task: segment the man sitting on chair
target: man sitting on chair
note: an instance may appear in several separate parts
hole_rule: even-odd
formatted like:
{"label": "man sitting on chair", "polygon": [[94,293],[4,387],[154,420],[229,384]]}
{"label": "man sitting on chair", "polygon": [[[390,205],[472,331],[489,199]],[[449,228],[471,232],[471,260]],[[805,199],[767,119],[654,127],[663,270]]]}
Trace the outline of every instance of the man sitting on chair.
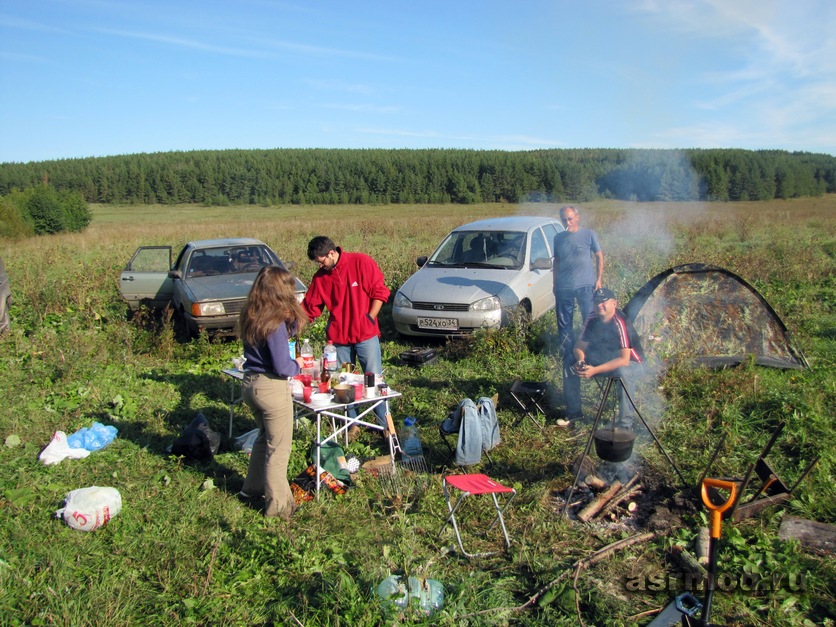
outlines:
{"label": "man sitting on chair", "polygon": [[[595,311],[585,322],[580,336],[574,347],[574,354],[576,361],[574,369],[578,377],[585,379],[596,377],[619,377],[624,385],[617,385],[619,405],[618,426],[622,428],[631,429],[635,418],[635,409],[624,394],[625,388],[631,399],[635,399],[636,382],[642,374],[643,353],[638,334],[624,313],[617,308],[618,302],[613,292],[607,288],[600,288],[592,294]],[[577,405],[580,406],[580,398],[576,398]]]}

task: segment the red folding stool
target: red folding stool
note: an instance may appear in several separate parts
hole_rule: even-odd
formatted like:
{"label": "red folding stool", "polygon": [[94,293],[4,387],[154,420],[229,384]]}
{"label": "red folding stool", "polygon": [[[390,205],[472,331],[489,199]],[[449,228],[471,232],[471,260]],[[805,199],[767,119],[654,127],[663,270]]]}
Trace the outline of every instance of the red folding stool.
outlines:
{"label": "red folding stool", "polygon": [[[463,475],[450,475],[443,478],[443,489],[449,513],[448,517],[439,531],[439,536],[448,524],[452,524],[461,552],[468,557],[480,557],[492,554],[496,552],[478,553],[468,553],[464,548],[460,531],[455,516],[459,508],[468,496],[491,495],[497,514],[493,521],[485,532],[489,531],[499,522],[504,535],[506,548],[510,548],[510,541],[503,515],[516,495],[515,489],[504,486],[483,474],[465,474]],[[463,492],[455,504],[451,503],[450,486]],[[502,506],[497,496],[499,494],[507,494],[508,498]]]}

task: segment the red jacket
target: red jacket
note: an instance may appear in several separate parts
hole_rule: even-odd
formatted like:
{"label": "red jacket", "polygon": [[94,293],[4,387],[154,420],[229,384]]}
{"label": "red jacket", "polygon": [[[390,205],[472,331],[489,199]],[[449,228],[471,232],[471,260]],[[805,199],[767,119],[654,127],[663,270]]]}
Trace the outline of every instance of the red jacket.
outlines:
{"label": "red jacket", "polygon": [[330,316],[326,331],[326,338],[336,344],[355,344],[379,335],[378,322],[368,316],[371,300],[387,301],[391,291],[385,286],[383,273],[373,259],[366,254],[345,252],[338,247],[339,259],[334,269],[330,271],[320,268],[314,275],[301,305],[311,320],[321,316],[324,307],[328,309]]}

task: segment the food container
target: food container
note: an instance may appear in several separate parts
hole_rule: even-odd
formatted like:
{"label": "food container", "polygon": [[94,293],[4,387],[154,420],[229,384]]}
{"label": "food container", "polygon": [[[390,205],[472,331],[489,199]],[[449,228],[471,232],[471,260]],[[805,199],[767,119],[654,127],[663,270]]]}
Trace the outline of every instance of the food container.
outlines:
{"label": "food container", "polygon": [[311,396],[310,404],[314,406],[323,406],[327,405],[331,403],[331,394],[327,393],[315,392]]}
{"label": "food container", "polygon": [[354,386],[345,383],[341,383],[333,387],[333,390],[335,399],[338,403],[345,404],[354,402],[355,398],[355,390]]}
{"label": "food container", "polygon": [[622,462],[627,460],[631,456],[636,435],[633,431],[621,428],[613,428],[611,429],[599,429],[594,432],[594,438],[596,454],[603,460],[611,462]]}

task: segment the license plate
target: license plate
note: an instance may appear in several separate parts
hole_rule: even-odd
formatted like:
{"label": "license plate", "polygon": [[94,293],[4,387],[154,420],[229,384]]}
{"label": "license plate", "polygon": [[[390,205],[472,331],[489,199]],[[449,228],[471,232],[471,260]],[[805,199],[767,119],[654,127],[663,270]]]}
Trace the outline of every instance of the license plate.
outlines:
{"label": "license plate", "polygon": [[458,320],[454,318],[438,318],[418,317],[417,322],[418,327],[424,329],[454,330],[458,330]]}

